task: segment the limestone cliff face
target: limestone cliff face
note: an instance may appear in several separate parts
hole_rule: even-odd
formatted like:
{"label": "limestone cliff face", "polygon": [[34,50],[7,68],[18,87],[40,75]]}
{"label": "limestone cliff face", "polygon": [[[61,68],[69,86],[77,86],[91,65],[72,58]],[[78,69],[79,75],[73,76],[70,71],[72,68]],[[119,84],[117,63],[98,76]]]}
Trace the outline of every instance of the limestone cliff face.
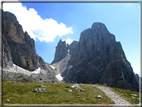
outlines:
{"label": "limestone cliff face", "polygon": [[2,55],[3,59],[3,65],[4,69],[6,67],[12,67],[13,63],[11,53],[11,51],[8,44],[6,38],[5,40],[5,36],[3,36],[3,41],[2,46],[3,44],[3,50],[1,51],[3,51]]}
{"label": "limestone cliff face", "polygon": [[56,45],[56,50],[54,58],[55,59],[51,62],[54,63],[59,62],[61,60],[66,57],[68,53],[73,54],[74,50],[75,52],[76,45],[79,43],[77,41],[73,41],[69,46],[64,40],[63,42],[60,38],[60,42],[59,40],[57,47]]}
{"label": "limestone cliff face", "polygon": [[[43,64],[43,62],[44,62],[40,56],[38,56],[35,50],[35,43],[33,39],[31,38],[30,37],[27,32],[23,32],[22,26],[20,25],[15,16],[15,15],[9,12],[3,12],[3,23],[2,21],[3,29],[3,41],[7,41],[3,44],[10,48],[10,50],[8,54],[11,54],[12,58],[11,59],[15,64],[23,68],[30,70],[34,70],[38,68],[39,66],[44,67],[46,67],[40,63],[39,62],[39,58]],[[5,48],[4,48],[5,50],[7,49]]]}
{"label": "limestone cliff face", "polygon": [[[130,64],[126,58],[120,42],[115,41],[115,36],[108,31],[106,27],[103,23],[93,23],[92,27],[81,32],[79,41],[76,45],[68,63],[68,66],[71,66],[71,68],[64,71],[68,73],[69,74],[66,74],[65,78],[78,83],[95,83],[106,84],[109,86],[127,89],[138,91],[139,89],[139,85],[132,68]],[[58,54],[58,53],[59,52],[55,53]]]}
{"label": "limestone cliff face", "polygon": [[57,47],[56,45],[56,51],[54,59],[52,62],[53,63],[55,63],[66,57],[68,48],[67,47],[69,46],[67,46],[65,41],[62,41],[60,38],[60,42],[59,40]]}
{"label": "limestone cliff face", "polygon": [[36,54],[35,50],[35,46],[34,41],[32,38],[31,39],[27,32],[24,33],[22,27],[17,20],[14,14],[7,12],[3,12],[3,38],[5,38],[5,40],[6,40],[9,47],[11,51],[10,50],[12,57],[12,59],[13,63],[26,69],[33,70],[37,69],[38,65],[36,63],[35,59],[32,57]]}
{"label": "limestone cliff face", "polygon": [[[2,12],[3,16],[2,25],[2,33],[3,51],[3,67],[8,68],[12,67],[13,65],[13,63],[20,67],[32,72],[32,71],[38,69],[36,68],[40,68],[42,72],[41,74],[38,74],[38,76],[34,77],[34,79],[31,77],[29,81],[45,81],[48,82],[54,81],[58,82],[58,81],[55,76],[54,70],[45,62],[44,61],[41,57],[37,55],[35,48],[35,43],[33,39],[31,38],[30,37],[28,33],[23,31],[22,27],[17,20],[14,14],[13,14],[9,12]],[[6,77],[6,79],[12,78],[14,81],[14,78],[10,77]],[[43,77],[39,80],[39,78],[37,78],[41,76]],[[19,80],[19,81],[23,81],[23,78]],[[42,74],[43,72],[44,74],[43,76]],[[15,75],[17,74],[12,74]]]}

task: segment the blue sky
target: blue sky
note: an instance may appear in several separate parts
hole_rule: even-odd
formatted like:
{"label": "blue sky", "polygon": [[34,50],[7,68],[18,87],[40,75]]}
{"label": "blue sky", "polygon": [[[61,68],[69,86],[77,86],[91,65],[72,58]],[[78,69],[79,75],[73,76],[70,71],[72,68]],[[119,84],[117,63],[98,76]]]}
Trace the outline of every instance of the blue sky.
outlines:
{"label": "blue sky", "polygon": [[[14,4],[12,3],[8,5],[5,2],[2,9],[13,12],[16,15],[19,22],[23,27],[24,31],[28,31],[31,37],[35,39],[36,51],[47,63],[51,63],[53,61],[55,52],[55,48],[57,45],[60,39],[64,39],[65,40],[69,39],[79,41],[80,33],[84,30],[91,27],[94,22],[101,22],[105,24],[108,29],[110,33],[114,34],[116,38],[116,41],[120,41],[124,51],[127,59],[131,64],[133,68],[134,72],[140,74],[140,4],[138,3],[21,3]],[[19,5],[19,7],[17,6],[15,5]],[[52,24],[53,26],[50,25]]]}

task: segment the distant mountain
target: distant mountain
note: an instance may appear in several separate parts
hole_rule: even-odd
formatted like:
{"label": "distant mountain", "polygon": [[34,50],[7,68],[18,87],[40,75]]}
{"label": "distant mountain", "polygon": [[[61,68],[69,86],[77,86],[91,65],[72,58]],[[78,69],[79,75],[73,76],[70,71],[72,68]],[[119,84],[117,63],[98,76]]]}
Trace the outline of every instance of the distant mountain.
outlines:
{"label": "distant mountain", "polygon": [[66,57],[68,53],[72,54],[75,50],[76,47],[78,43],[77,41],[73,41],[69,46],[64,40],[63,42],[60,38],[60,42],[59,40],[57,47],[56,45],[56,50],[54,60],[53,59],[52,63],[55,63]]}
{"label": "distant mountain", "polygon": [[[25,80],[28,81],[37,81],[54,82],[58,82],[57,77],[56,79],[54,70],[36,53],[35,46],[35,42],[28,34],[28,33],[23,31],[22,27],[17,20],[16,16],[13,14],[9,12],[3,12],[2,10],[2,36],[3,54],[3,72],[4,78],[9,79],[17,80],[22,81],[26,81],[22,78],[18,79],[10,77],[10,75],[20,76],[13,70],[16,65],[18,69],[17,72],[23,73],[29,75],[31,74],[30,72],[32,72],[31,78],[35,77],[34,78],[34,79]],[[4,72],[9,70],[13,74],[8,75],[6,74],[10,72]],[[38,76],[33,74],[35,74],[34,71],[37,73],[38,70]],[[24,70],[22,69],[23,67],[24,69]],[[41,79],[38,78],[41,77]],[[5,70],[6,69],[8,70]]]}
{"label": "distant mountain", "polygon": [[[60,72],[63,77],[65,82],[71,82],[82,83],[93,84],[97,83],[102,84],[107,84],[108,86],[115,87],[132,90],[135,91],[139,91],[139,85],[137,80],[130,63],[128,61],[122,48],[121,43],[115,40],[115,36],[108,31],[106,27],[103,23],[93,23],[92,27],[81,32],[79,42],[74,42],[70,45],[66,45],[65,41],[60,40],[56,48],[55,58],[54,59],[52,63],[54,67],[55,66],[57,69],[61,68],[57,65],[63,66],[62,69],[64,66],[64,71]],[[67,59],[66,55],[67,56],[69,56],[70,55],[69,59],[65,62],[62,61]]]}

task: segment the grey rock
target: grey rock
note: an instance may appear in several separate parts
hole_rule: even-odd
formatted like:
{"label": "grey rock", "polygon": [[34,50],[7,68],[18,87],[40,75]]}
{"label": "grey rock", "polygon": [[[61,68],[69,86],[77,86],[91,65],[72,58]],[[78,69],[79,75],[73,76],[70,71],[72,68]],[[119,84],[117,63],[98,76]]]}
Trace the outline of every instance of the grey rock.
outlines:
{"label": "grey rock", "polygon": [[85,89],[80,89],[81,92],[85,91]]}
{"label": "grey rock", "polygon": [[42,91],[46,91],[48,89],[44,88],[41,88]]}
{"label": "grey rock", "polygon": [[38,92],[43,92],[41,87],[40,89],[39,87]]}
{"label": "grey rock", "polygon": [[71,88],[70,90],[69,88],[68,92],[72,92]]}
{"label": "grey rock", "polygon": [[38,92],[38,89],[34,89],[33,92]]}
{"label": "grey rock", "polygon": [[137,96],[137,94],[130,94],[133,96]]}
{"label": "grey rock", "polygon": [[100,95],[98,95],[97,98],[99,98],[103,99],[104,98]]}
{"label": "grey rock", "polygon": [[7,99],[5,99],[9,102],[11,100]]}
{"label": "grey rock", "polygon": [[80,88],[80,85],[78,84],[74,84],[76,85],[72,85],[71,88]]}

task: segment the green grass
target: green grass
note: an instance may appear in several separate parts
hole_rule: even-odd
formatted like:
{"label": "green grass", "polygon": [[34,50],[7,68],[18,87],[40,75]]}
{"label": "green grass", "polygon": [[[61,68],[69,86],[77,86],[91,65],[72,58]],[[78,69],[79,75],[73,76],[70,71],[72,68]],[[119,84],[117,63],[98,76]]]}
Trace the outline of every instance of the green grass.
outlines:
{"label": "green grass", "polygon": [[[15,81],[7,82],[10,80],[7,80],[3,79],[3,91],[2,95],[3,99],[2,98],[3,104],[114,104],[110,98],[109,98],[99,89],[90,84],[80,84],[81,88],[85,89],[85,91],[81,92],[74,88],[70,88],[73,84],[65,83],[54,83],[28,82],[13,82]],[[139,104],[139,94],[140,93],[127,90],[109,87],[110,89],[118,94],[124,98],[128,101],[133,104]],[[47,90],[46,91],[41,93],[39,92],[34,92],[32,91],[36,88],[40,88],[39,84],[44,84],[42,85],[47,86]],[[103,99],[97,98],[98,94],[99,95],[103,96]],[[74,91],[72,92],[68,92],[69,89],[71,89]],[[135,94],[138,96],[133,96],[130,94]],[[8,98],[11,101],[7,101]],[[108,86],[102,85],[106,87]]]}
{"label": "green grass", "polygon": [[[50,83],[32,82],[16,82],[10,81],[12,82],[6,82],[9,80],[4,80],[3,78],[3,104],[113,104],[112,100],[109,98],[99,89],[91,85],[83,84],[79,85],[86,91],[80,92],[76,89],[72,89],[73,90],[74,93],[70,92],[67,90],[72,88],[69,87],[73,85],[74,84],[64,83]],[[41,93],[34,92],[32,91],[36,88],[40,88],[41,87],[37,85],[40,84],[44,84],[42,85],[47,86],[47,90],[46,91]],[[103,96],[103,99],[97,98],[98,94],[99,95]],[[7,101],[8,98],[11,101]],[[79,99],[78,97],[79,95]]]}
{"label": "green grass", "polygon": [[[139,94],[138,92],[128,90],[111,87],[107,87],[109,86],[101,85],[109,88],[117,94],[119,95],[132,104],[139,104],[139,99],[140,101],[139,97],[140,99]],[[132,94],[136,94],[138,96],[133,96]]]}

